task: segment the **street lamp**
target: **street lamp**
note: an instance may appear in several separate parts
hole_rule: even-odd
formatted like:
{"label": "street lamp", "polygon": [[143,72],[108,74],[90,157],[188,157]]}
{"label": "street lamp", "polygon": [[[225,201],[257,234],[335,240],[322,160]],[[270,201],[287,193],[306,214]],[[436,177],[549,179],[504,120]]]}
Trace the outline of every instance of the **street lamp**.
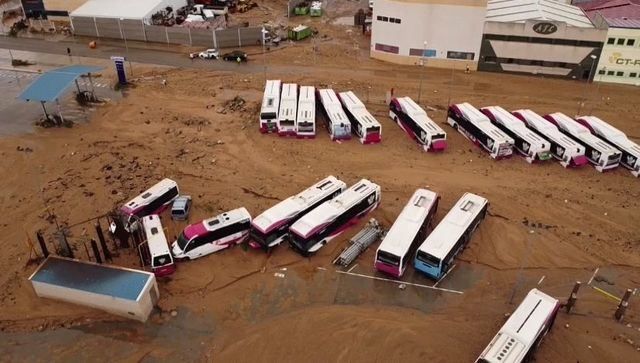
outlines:
{"label": "street lamp", "polygon": [[263,26],[262,31],[262,47],[264,62],[264,71],[265,83],[267,80],[267,59],[265,49],[265,45],[266,41],[265,39],[268,32]]}
{"label": "street lamp", "polygon": [[[605,74],[607,70],[606,66],[602,68],[602,70],[598,73],[600,73],[599,80],[597,83],[596,90],[596,96],[600,97],[599,89],[602,82],[602,78],[604,74]],[[593,102],[592,101],[591,109],[590,107],[589,115],[593,115],[593,111],[596,101],[599,105],[600,101],[601,100],[597,100]]]}
{"label": "street lamp", "polygon": [[129,55],[128,45],[125,32],[123,32],[121,25],[121,21],[126,20],[123,18],[119,18],[118,20],[118,24],[121,35],[123,37],[125,45],[126,53],[126,58],[129,64],[130,72],[130,76],[133,77],[133,73],[131,61]]}
{"label": "street lamp", "polygon": [[422,86],[424,75],[425,58],[426,54],[427,41],[424,41],[423,46],[423,50],[421,60],[421,64],[422,70],[421,70],[419,86],[417,102],[420,103],[422,88]]}
{"label": "street lamp", "polygon": [[584,89],[584,93],[581,101],[578,106],[578,110],[575,116],[579,116],[581,112],[583,106],[586,101],[587,92],[589,83],[596,63],[595,61],[597,57],[596,55],[592,54],[588,57],[591,58],[591,65],[587,80],[586,80]]}

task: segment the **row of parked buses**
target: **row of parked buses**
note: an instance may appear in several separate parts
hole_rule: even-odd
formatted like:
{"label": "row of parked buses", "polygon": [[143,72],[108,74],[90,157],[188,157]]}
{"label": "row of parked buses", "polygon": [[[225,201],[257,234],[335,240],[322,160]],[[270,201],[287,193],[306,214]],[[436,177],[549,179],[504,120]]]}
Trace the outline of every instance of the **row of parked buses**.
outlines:
{"label": "row of parked buses", "polygon": [[492,158],[497,159],[512,156],[513,148],[530,163],[556,158],[563,167],[576,167],[591,163],[597,171],[602,172],[613,169],[620,165],[630,170],[637,178],[640,174],[640,146],[627,138],[625,134],[604,121],[594,116],[584,116],[573,118],[559,112],[541,116],[528,108],[509,112],[498,106],[483,107],[479,110],[468,103],[462,103],[449,106],[447,122],[455,129],[488,152]]}
{"label": "row of parked buses", "polygon": [[316,105],[322,111],[329,134],[332,140],[343,140],[350,139],[352,134],[356,136],[361,143],[366,144],[377,143],[381,141],[381,125],[369,112],[364,105],[353,92],[349,91],[337,94],[331,89],[316,89],[311,86],[298,87],[298,85],[291,83],[282,84],[280,80],[267,80],[265,87],[260,116],[260,132],[265,133],[276,133],[281,136],[296,136],[302,138],[313,138],[316,134]]}
{"label": "row of parked buses", "polygon": [[437,193],[424,189],[418,189],[412,196],[377,249],[374,263],[376,270],[401,278],[411,260],[415,269],[436,280],[442,278],[448,271],[454,259],[467,245],[472,235],[486,215],[489,203],[485,198],[471,193],[465,193],[435,228],[428,235],[427,230],[432,223],[441,197]]}

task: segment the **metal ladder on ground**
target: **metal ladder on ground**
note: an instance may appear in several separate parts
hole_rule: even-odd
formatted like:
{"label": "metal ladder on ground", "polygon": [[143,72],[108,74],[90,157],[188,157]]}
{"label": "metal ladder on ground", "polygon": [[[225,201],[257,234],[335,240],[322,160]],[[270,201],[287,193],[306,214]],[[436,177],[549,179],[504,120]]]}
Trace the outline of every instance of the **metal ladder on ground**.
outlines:
{"label": "metal ladder on ground", "polygon": [[386,233],[376,219],[372,218],[362,230],[349,240],[349,247],[348,245],[332,263],[345,267],[347,267],[362,253],[372,244],[379,239]]}

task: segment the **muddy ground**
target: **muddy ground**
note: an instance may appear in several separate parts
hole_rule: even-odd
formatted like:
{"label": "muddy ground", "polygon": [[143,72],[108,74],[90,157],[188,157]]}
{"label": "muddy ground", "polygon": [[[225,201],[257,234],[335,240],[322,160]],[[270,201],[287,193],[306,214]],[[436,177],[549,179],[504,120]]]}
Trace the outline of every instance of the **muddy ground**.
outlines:
{"label": "muddy ground", "polygon": [[[307,85],[355,91],[383,125],[383,143],[364,147],[356,141],[333,143],[321,127],[315,140],[286,139],[258,133],[257,113],[265,79],[259,58],[249,61],[249,73],[148,69],[120,99],[98,108],[89,123],[81,123],[70,129],[45,129],[33,134],[0,139],[0,168],[3,172],[0,200],[6,211],[0,223],[4,246],[0,254],[0,350],[3,361],[93,360],[157,361],[177,358],[192,361],[418,361],[455,362],[474,361],[529,289],[536,287],[564,301],[576,280],[584,282],[573,314],[561,313],[537,354],[537,362],[635,362],[640,355],[640,316],[635,295],[623,324],[612,319],[617,302],[587,285],[596,268],[600,269],[591,284],[617,297],[640,284],[640,182],[622,168],[600,175],[591,166],[569,171],[553,161],[531,166],[518,157],[495,162],[444,123],[447,102],[470,102],[478,107],[498,104],[507,109],[530,108],[542,114],[560,111],[574,116],[583,93],[589,97],[584,109],[614,124],[636,140],[640,138],[640,96],[636,88],[610,85],[592,86],[561,80],[483,73],[401,67],[369,60],[345,39],[367,40],[336,26],[336,37],[321,44],[314,54],[311,42],[298,43],[270,53],[266,77]],[[352,184],[361,178],[369,178],[382,186],[382,205],[370,215],[389,227],[416,187],[427,187],[443,195],[436,219],[440,220],[463,192],[473,192],[490,199],[490,216],[483,222],[449,276],[437,286],[460,293],[414,286],[399,290],[397,284],[337,273],[331,261],[363,224],[353,227],[308,259],[281,245],[271,255],[239,247],[179,265],[176,274],[158,281],[161,292],[160,307],[146,324],[127,321],[98,311],[36,297],[27,279],[36,267],[25,242],[41,229],[51,245],[56,223],[69,226],[78,259],[88,259],[82,243],[92,236],[92,219],[114,208],[165,176],[173,179],[195,199],[191,222],[243,205],[255,216],[279,200],[296,193],[329,174]],[[421,103],[448,133],[449,148],[442,154],[424,153],[388,118],[384,101],[387,90],[416,98],[422,77]],[[373,246],[357,260],[353,273],[373,276]],[[113,263],[138,268],[138,258],[132,250],[120,249]],[[244,110],[220,112],[224,103],[238,95],[247,101]],[[423,285],[435,283],[409,269],[403,280]],[[186,224],[165,220],[172,237]]]}

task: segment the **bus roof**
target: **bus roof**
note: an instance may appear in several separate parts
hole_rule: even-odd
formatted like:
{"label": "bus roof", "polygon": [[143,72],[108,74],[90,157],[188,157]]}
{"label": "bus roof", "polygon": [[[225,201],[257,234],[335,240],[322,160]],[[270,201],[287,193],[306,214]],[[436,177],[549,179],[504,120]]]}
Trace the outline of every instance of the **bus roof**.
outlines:
{"label": "bus roof", "polygon": [[636,143],[628,138],[625,133],[599,118],[595,116],[579,116],[577,119],[587,123],[595,132],[598,135],[613,143],[617,146],[634,155],[640,158],[640,146]]}
{"label": "bus roof", "polygon": [[305,120],[315,121],[315,88],[312,86],[302,86],[300,89],[300,93],[298,103],[298,121]]}
{"label": "bus roof", "polygon": [[202,235],[208,232],[216,230],[223,226],[231,224],[248,219],[251,220],[251,216],[245,207],[239,208],[222,213],[216,216],[188,226],[184,229],[183,233],[186,238],[189,239]]}
{"label": "bus roof", "polygon": [[336,105],[341,106],[340,100],[338,98],[334,90],[332,89],[321,89],[318,91],[320,98],[320,100],[326,108],[330,105]]}
{"label": "bus roof", "polygon": [[597,148],[598,151],[606,153],[618,153],[619,151],[608,143],[593,135],[588,128],[566,115],[560,112],[550,114],[546,116],[557,123],[559,128],[567,132],[592,147]]}
{"label": "bus roof", "polygon": [[177,187],[177,183],[171,179],[165,178],[125,204],[124,207],[130,210],[134,210],[138,208],[142,205],[146,204],[147,201],[155,199],[151,197],[153,197],[166,192],[172,188]]}
{"label": "bus roof", "polygon": [[159,215],[149,215],[142,218],[145,234],[147,238],[148,245],[151,256],[159,256],[163,255],[170,254],[169,246],[166,239],[161,222]]}
{"label": "bus roof", "polygon": [[456,243],[458,239],[481,210],[488,202],[486,198],[470,193],[465,193],[430,234],[418,249],[442,260],[446,256]]}
{"label": "bus roof", "polygon": [[325,202],[302,217],[291,226],[291,230],[295,231],[300,236],[305,237],[319,226],[329,223],[335,219],[375,190],[380,190],[380,186],[366,179],[362,179],[333,199]]}
{"label": "bus roof", "polygon": [[509,136],[492,124],[489,118],[472,105],[466,102],[454,105],[463,115],[466,119],[487,134],[493,137],[496,142],[507,142],[513,144],[514,140]]}
{"label": "bus roof", "polygon": [[265,89],[261,108],[262,112],[278,112],[279,108],[279,104],[281,87],[281,80],[269,80],[266,82]]}
{"label": "bus roof", "polygon": [[297,84],[287,83],[285,83],[282,88],[281,98],[283,101],[286,100],[296,100],[297,102]]}
{"label": "bus roof", "polygon": [[436,133],[445,133],[445,131],[437,125],[437,123],[430,119],[425,111],[416,103],[409,97],[399,97],[395,99],[401,107],[404,113],[413,119],[419,126],[427,131],[430,131]]}
{"label": "bus roof", "polygon": [[532,289],[498,332],[480,358],[492,363],[510,363],[521,362],[529,350],[535,342],[540,330],[557,308],[559,304],[558,300],[536,289]]}
{"label": "bus roof", "polygon": [[351,111],[352,113],[356,110],[361,109],[366,109],[366,107],[352,91],[347,91],[345,92],[340,92],[339,97],[344,107]]}
{"label": "bus roof", "polygon": [[282,225],[282,224],[325,197],[346,188],[346,184],[334,176],[328,176],[303,191],[280,202],[265,211],[254,219],[252,225],[265,233]]}
{"label": "bus roof", "polygon": [[364,105],[351,90],[346,92],[341,92],[339,95],[341,101],[343,105],[357,120],[360,123],[365,127],[381,127],[381,124],[377,121],[373,115],[371,115]]}
{"label": "bus roof", "polygon": [[278,96],[280,95],[281,81],[279,80],[267,80],[265,86],[265,92],[264,90],[265,98],[267,95],[272,96]]}
{"label": "bus roof", "polygon": [[503,108],[499,106],[490,106],[482,108],[492,114],[496,122],[504,126],[529,143],[534,145],[546,143],[546,141],[526,126],[523,121],[519,119]]}
{"label": "bus roof", "polygon": [[514,111],[513,112],[520,115],[524,118],[529,126],[540,133],[565,147],[570,154],[574,154],[577,149],[580,153],[584,153],[584,147],[560,132],[556,126],[533,111],[528,109],[523,109]]}
{"label": "bus roof", "polygon": [[425,189],[417,189],[411,197],[399,215],[381,243],[378,249],[402,257],[410,246],[415,237],[437,200],[438,196],[435,192]]}

